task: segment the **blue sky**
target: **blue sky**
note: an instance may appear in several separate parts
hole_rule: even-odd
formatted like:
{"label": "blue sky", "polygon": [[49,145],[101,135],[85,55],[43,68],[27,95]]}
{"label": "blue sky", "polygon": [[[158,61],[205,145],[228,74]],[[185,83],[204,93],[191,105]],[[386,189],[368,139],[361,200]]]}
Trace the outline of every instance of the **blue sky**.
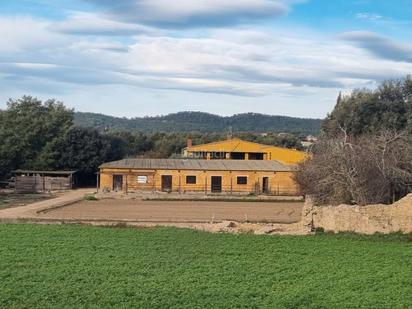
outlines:
{"label": "blue sky", "polygon": [[186,110],[202,111],[224,115],[246,112],[254,112],[305,117],[324,117],[333,107],[339,91],[347,93],[356,88],[374,88],[381,80],[404,77],[412,72],[412,0],[406,0],[185,0],[174,1],[166,0],[53,0],[2,0],[0,6],[0,108],[5,108],[8,97],[17,98],[27,93],[42,99],[55,98],[80,111],[89,111],[127,117],[164,114]]}

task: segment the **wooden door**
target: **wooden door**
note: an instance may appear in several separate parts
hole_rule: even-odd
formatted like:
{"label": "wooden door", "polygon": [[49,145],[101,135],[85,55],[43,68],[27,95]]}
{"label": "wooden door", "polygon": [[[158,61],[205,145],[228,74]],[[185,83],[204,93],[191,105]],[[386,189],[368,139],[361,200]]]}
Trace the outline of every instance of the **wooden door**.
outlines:
{"label": "wooden door", "polygon": [[173,191],[172,190],[172,176],[170,175],[162,175],[161,178],[161,190],[167,192]]}
{"label": "wooden door", "polygon": [[211,192],[214,193],[218,193],[222,192],[222,177],[220,176],[212,176],[211,179]]}
{"label": "wooden door", "polygon": [[267,177],[263,177],[262,184],[262,193],[268,194],[269,192],[269,178]]}
{"label": "wooden door", "polygon": [[113,190],[116,191],[122,191],[123,189],[123,175],[113,175]]}

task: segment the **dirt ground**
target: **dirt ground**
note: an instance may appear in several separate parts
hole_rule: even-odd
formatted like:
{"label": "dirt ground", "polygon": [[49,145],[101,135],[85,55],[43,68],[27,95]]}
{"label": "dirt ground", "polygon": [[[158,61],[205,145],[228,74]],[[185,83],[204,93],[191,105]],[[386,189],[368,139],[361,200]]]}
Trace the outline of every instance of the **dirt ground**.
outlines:
{"label": "dirt ground", "polygon": [[13,191],[15,190],[0,190],[0,209],[10,208],[15,207],[28,205],[37,202],[54,198],[58,195],[55,194],[21,194],[23,193],[18,194]]}
{"label": "dirt ground", "polygon": [[104,199],[97,201],[82,201],[75,204],[47,211],[39,214],[41,218],[59,219],[108,220],[125,220],[147,222],[219,222],[227,220],[241,222],[247,221],[254,222],[292,223],[300,221],[303,204],[302,202],[227,202],[205,201],[157,201]]}

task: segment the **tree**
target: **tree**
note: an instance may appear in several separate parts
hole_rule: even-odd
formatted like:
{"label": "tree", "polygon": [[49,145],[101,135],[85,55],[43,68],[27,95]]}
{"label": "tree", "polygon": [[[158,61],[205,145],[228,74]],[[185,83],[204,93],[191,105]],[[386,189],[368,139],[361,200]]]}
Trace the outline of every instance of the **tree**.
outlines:
{"label": "tree", "polygon": [[406,132],[383,131],[378,134],[363,135],[359,137],[350,137],[345,132],[340,137],[331,139],[324,139],[314,147],[313,156],[301,164],[295,178],[304,194],[311,195],[317,204],[326,204],[355,203],[361,205],[380,203],[390,203],[402,197],[408,193],[412,184],[412,141]]}
{"label": "tree", "polygon": [[44,103],[37,99],[29,96],[24,96],[17,100],[10,99],[7,104],[7,110],[0,112],[0,178],[6,177],[13,169],[20,168],[33,168],[42,164],[39,160],[39,156],[45,146],[64,135],[73,124],[73,111],[67,108],[60,102],[53,100],[49,100]]}
{"label": "tree", "polygon": [[369,203],[387,203],[392,202],[402,197],[412,190],[412,80],[409,76],[404,79],[387,81],[383,82],[376,90],[357,90],[346,96],[339,95],[335,108],[322,124],[321,141],[314,147],[312,157],[301,165],[296,175],[296,179],[304,193],[312,195],[319,204],[356,203],[362,205]]}
{"label": "tree", "polygon": [[83,128],[73,127],[61,138],[48,145],[43,151],[42,160],[48,168],[60,170],[75,170],[85,177],[92,177],[102,163],[122,159],[125,154],[124,141],[117,137],[101,134],[97,130],[89,128]]}
{"label": "tree", "polygon": [[313,156],[301,165],[296,178],[304,193],[313,195],[316,201],[321,204],[351,202],[363,205],[367,203],[388,203],[401,197],[410,191],[412,167],[412,80],[409,76],[404,79],[385,81],[375,90],[356,90],[346,97],[339,94],[335,108],[322,124],[321,140],[313,150]]}
{"label": "tree", "polygon": [[150,150],[153,146],[151,140],[144,134],[140,132],[122,131],[115,131],[108,134],[121,140],[123,144],[122,147],[124,147],[125,155],[128,157],[133,157],[141,155]]}
{"label": "tree", "polygon": [[406,130],[412,134],[412,78],[409,76],[404,79],[385,81],[375,90],[356,90],[347,96],[339,96],[337,103],[333,111],[328,116],[322,124],[322,133],[327,137],[332,138],[338,136],[341,132],[341,128],[345,129],[348,135],[355,136],[377,132],[384,130]]}

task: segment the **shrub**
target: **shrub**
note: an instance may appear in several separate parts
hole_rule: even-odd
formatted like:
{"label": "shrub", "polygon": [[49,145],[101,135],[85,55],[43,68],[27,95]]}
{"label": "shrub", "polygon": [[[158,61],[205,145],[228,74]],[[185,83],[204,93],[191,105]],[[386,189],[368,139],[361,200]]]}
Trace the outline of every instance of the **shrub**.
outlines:
{"label": "shrub", "polygon": [[384,131],[375,135],[365,135],[358,137],[347,136],[343,130],[342,136],[337,138],[324,139],[316,145],[312,157],[301,164],[295,178],[303,194],[310,195],[318,205],[327,204],[355,203],[361,205],[380,203],[391,203],[403,197],[410,191],[412,182],[412,144],[406,132],[396,132]]}
{"label": "shrub", "polygon": [[97,201],[98,199],[96,196],[92,195],[85,195],[84,200],[89,201]]}

